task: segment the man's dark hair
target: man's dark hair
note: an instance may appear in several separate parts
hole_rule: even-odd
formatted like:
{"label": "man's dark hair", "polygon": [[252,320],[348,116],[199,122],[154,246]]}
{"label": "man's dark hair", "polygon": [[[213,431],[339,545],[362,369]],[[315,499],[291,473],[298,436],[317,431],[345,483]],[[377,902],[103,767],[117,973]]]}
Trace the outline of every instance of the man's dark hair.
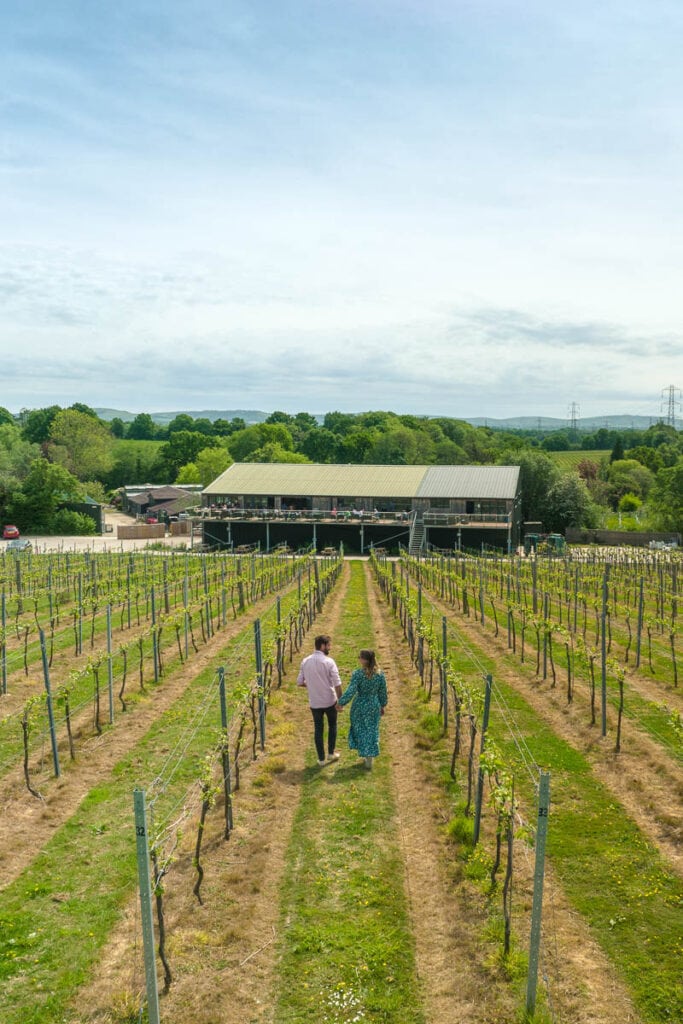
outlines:
{"label": "man's dark hair", "polygon": [[331,636],[324,634],[315,637],[314,642],[315,650],[319,650],[325,645],[331,642]]}

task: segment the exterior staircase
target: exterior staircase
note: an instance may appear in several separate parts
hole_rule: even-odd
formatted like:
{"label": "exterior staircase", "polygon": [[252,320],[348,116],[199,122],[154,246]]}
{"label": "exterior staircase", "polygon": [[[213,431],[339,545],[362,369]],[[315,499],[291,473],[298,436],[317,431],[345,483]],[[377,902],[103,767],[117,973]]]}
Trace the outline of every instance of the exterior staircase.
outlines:
{"label": "exterior staircase", "polygon": [[425,545],[425,530],[422,513],[415,513],[411,523],[409,541],[409,555],[418,557]]}

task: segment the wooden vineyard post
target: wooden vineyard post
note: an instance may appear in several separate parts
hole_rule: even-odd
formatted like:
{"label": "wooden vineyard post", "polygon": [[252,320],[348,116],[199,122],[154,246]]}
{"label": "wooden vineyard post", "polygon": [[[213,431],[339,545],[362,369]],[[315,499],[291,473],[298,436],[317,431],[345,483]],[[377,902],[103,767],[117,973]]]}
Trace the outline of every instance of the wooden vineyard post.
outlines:
{"label": "wooden vineyard post", "polygon": [[112,614],[111,603],[106,606],[106,628],[107,650],[108,684],[109,712],[109,723],[113,725],[114,719],[114,704],[113,681],[112,633]]}
{"label": "wooden vineyard post", "polygon": [[131,564],[129,560],[127,565],[126,580],[126,588],[127,620],[127,627],[130,631],[131,625]]}
{"label": "wooden vineyard post", "polygon": [[202,562],[203,578],[204,606],[205,614],[206,630],[207,640],[211,638],[213,634],[212,623],[212,619],[210,611],[209,582],[208,579],[208,570],[206,561]]}
{"label": "wooden vineyard post", "polygon": [[6,641],[6,594],[4,588],[0,598],[0,616],[1,642],[0,660],[1,664],[0,693],[7,694],[7,664]]}
{"label": "wooden vineyard post", "polygon": [[276,632],[277,636],[276,645],[276,667],[278,679],[277,687],[279,688],[282,686],[282,682],[284,655],[284,644],[281,632],[282,613],[281,610],[281,597],[278,595],[276,599]]}
{"label": "wooden vineyard post", "polygon": [[46,696],[46,702],[53,759],[55,777],[60,777],[60,770],[59,755],[56,734],[50,682],[46,642],[43,630],[39,630],[39,635]]}
{"label": "wooden vineyard post", "polygon": [[442,688],[443,723],[444,735],[448,734],[448,658],[447,635],[447,621],[446,616],[442,616],[442,660],[443,664],[442,679]]}
{"label": "wooden vineyard post", "polygon": [[189,601],[188,588],[188,579],[187,562],[186,560],[183,584],[184,634],[184,646],[185,660],[187,660],[189,648],[189,634],[188,623],[189,619],[188,606]]}
{"label": "wooden vineyard post", "polygon": [[155,590],[153,585],[150,592],[151,602],[152,645],[154,676],[154,682],[158,684],[159,678],[159,663],[157,646],[158,642],[156,627],[156,613]]}
{"label": "wooden vineyard post", "polygon": [[607,727],[607,644],[606,631],[608,592],[608,585],[609,565],[605,565],[602,586],[601,636],[601,733],[602,737],[606,737]]}
{"label": "wooden vineyard post", "polygon": [[227,707],[225,685],[225,667],[218,667],[221,725],[224,739],[222,746],[222,760],[225,809],[225,827],[224,838],[228,840],[233,826],[233,812],[232,808],[230,754],[229,748]]}
{"label": "wooden vineyard post", "polygon": [[134,801],[136,844],[144,955],[148,1018],[150,1024],[160,1024],[159,1002],[155,952],[154,928],[152,910],[152,898],[149,869],[149,850],[146,815],[145,796],[144,791],[136,788],[133,793]]}
{"label": "wooden vineyard post", "polygon": [[82,654],[83,648],[83,616],[82,573],[78,573],[78,638],[77,642],[78,650],[78,655]]}
{"label": "wooden vineyard post", "polygon": [[483,798],[484,776],[484,770],[481,764],[481,756],[484,752],[490,712],[491,695],[492,687],[492,677],[489,673],[486,678],[485,696],[481,730],[480,753],[480,766],[478,772],[478,781],[475,802],[475,810],[473,840],[473,845],[476,846],[479,839],[481,815]]}
{"label": "wooden vineyard post", "polygon": [[640,668],[641,644],[641,639],[643,622],[644,600],[644,581],[642,575],[639,582],[638,614],[637,623],[636,650],[636,658],[635,667]]}
{"label": "wooden vineyard post", "polygon": [[540,771],[538,807],[538,819],[536,835],[536,848],[530,941],[526,1004],[526,1012],[530,1017],[535,1013],[536,996],[541,930],[542,901],[543,897],[545,851],[548,822],[550,795],[550,772]]}
{"label": "wooden vineyard post", "polygon": [[225,565],[223,562],[221,565],[221,620],[223,628],[225,628],[227,624],[227,596],[225,574]]}
{"label": "wooden vineyard post", "polygon": [[261,635],[261,626],[260,619],[256,619],[254,623],[254,636],[256,668],[258,700],[259,718],[260,745],[262,752],[265,748],[265,700],[263,686],[262,650]]}
{"label": "wooden vineyard post", "polygon": [[549,596],[547,592],[543,594],[543,677],[542,675],[543,680],[547,680],[548,654],[548,636],[547,625],[549,617]]}

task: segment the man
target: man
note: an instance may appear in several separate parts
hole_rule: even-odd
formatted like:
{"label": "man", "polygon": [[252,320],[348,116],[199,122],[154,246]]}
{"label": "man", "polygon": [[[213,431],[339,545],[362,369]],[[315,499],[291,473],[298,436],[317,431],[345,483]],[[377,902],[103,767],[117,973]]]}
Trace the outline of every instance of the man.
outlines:
{"label": "man", "polygon": [[340,756],[335,750],[337,731],[337,702],[342,692],[342,684],[336,663],[329,655],[331,640],[328,635],[319,635],[314,640],[315,651],[303,660],[297,679],[297,685],[307,688],[310,707],[314,722],[314,737],[319,767],[325,765],[324,724],[325,716],[328,722],[328,762],[338,761]]}

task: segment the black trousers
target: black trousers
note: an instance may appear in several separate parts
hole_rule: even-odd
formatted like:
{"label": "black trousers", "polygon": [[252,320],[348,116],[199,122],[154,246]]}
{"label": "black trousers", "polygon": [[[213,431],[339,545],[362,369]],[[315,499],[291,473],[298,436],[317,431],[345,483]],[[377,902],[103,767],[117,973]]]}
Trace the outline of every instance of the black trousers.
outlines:
{"label": "black trousers", "polygon": [[328,724],[328,750],[329,754],[333,753],[335,749],[337,736],[337,713],[336,703],[326,708],[311,708],[311,712],[314,720],[314,738],[318,761],[325,760],[324,729],[324,720],[327,716]]}

